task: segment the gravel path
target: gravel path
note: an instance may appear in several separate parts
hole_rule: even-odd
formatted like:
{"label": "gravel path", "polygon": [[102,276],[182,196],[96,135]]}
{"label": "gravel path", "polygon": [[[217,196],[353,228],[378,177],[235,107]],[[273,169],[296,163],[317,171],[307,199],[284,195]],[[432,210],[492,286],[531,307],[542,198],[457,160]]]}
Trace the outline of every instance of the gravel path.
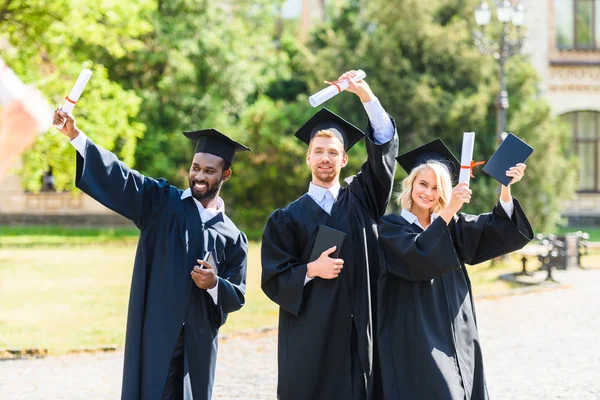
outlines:
{"label": "gravel path", "polygon": [[[600,399],[600,270],[578,271],[556,272],[556,278],[568,287],[520,295],[481,299],[476,303],[484,355],[489,392],[492,399],[520,400],[543,399]],[[122,352],[114,353],[72,355],[33,360],[0,361],[0,399],[14,400],[59,399],[117,399],[120,391],[122,364]],[[221,343],[213,398],[219,400],[232,399],[275,399],[276,377],[276,334],[272,332],[254,337],[238,337]]]}

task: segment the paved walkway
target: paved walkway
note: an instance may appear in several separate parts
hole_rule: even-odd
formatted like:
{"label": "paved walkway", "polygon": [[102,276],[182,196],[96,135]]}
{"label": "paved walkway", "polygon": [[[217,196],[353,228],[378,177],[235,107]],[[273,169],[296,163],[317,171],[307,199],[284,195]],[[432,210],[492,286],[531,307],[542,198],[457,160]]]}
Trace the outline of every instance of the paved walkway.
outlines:
{"label": "paved walkway", "polygon": [[[477,307],[489,391],[492,400],[571,399],[583,400],[600,399],[600,283],[600,270],[584,271],[556,272],[556,278],[570,287],[527,294],[478,300]],[[12,400],[61,399],[118,399],[122,367],[122,352],[105,354],[73,355],[36,360],[0,361],[0,399]],[[214,398],[219,400],[248,399],[275,400],[276,374],[276,336],[272,333],[258,337],[236,338],[222,343],[220,347]]]}

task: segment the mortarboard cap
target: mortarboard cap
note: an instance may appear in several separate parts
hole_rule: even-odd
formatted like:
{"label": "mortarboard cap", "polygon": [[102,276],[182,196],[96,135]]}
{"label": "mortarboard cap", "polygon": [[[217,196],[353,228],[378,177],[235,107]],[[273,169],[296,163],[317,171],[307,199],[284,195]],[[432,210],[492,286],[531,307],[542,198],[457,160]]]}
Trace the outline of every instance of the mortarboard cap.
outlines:
{"label": "mortarboard cap", "polygon": [[410,174],[413,169],[418,166],[425,163],[430,160],[437,160],[446,166],[449,170],[452,181],[456,183],[460,169],[460,162],[453,154],[443,142],[442,140],[438,138],[426,144],[412,150],[397,157],[396,159],[405,171]]}
{"label": "mortarboard cap", "polygon": [[533,152],[533,148],[510,132],[483,168],[482,170],[487,174],[505,186],[507,186],[513,178],[506,176],[506,172],[512,167],[519,163],[524,163]]}
{"label": "mortarboard cap", "polygon": [[195,153],[201,152],[215,155],[222,158],[230,164],[232,164],[236,151],[251,151],[251,149],[231,139],[215,129],[211,128],[192,132],[182,132],[186,137],[192,140],[196,141]]}
{"label": "mortarboard cap", "polygon": [[346,151],[350,150],[350,148],[364,137],[364,133],[358,128],[341,117],[325,108],[322,108],[297,131],[295,136],[306,144],[310,144],[310,142],[316,133],[321,130],[329,130],[341,141]]}

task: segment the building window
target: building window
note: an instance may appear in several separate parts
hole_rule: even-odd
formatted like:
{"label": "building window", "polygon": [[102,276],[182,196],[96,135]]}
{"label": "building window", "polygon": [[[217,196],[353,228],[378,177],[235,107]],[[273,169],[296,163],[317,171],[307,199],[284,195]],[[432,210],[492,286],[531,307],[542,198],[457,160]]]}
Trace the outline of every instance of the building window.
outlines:
{"label": "building window", "polygon": [[600,112],[590,111],[579,111],[565,114],[560,117],[567,123],[571,130],[574,143],[574,150],[579,159],[579,191],[586,192],[600,192],[600,177],[599,172],[600,162],[599,158],[600,152]]}
{"label": "building window", "polygon": [[600,50],[600,0],[553,0],[556,43],[557,48],[563,50]]}

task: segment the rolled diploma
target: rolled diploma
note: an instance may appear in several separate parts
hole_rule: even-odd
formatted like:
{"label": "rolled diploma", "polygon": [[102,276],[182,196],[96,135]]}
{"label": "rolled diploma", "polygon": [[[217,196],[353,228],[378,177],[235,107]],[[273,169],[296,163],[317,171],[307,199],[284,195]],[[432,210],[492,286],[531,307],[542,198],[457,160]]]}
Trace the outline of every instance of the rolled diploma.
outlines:
{"label": "rolled diploma", "polygon": [[475,132],[464,132],[462,146],[461,158],[460,163],[461,163],[461,167],[459,175],[459,183],[466,182],[468,185],[470,182],[470,175],[471,171],[470,168],[461,168],[464,167],[470,167],[473,155]]}
{"label": "rolled diploma", "polygon": [[82,93],[90,78],[92,74],[91,70],[87,69],[83,69],[80,74],[76,82],[68,96],[66,97],[65,102],[61,110],[66,113],[70,113],[74,108],[75,105]]}
{"label": "rolled diploma", "polygon": [[[309,101],[312,106],[316,107],[321,104],[330,99],[342,91],[346,90],[349,86],[349,82],[346,80],[336,82],[337,86],[332,84],[324,89],[309,97]],[[365,78],[367,74],[362,70],[357,70],[357,76],[353,80],[354,83]]]}
{"label": "rolled diploma", "polygon": [[33,88],[26,86],[8,66],[4,62],[0,57],[0,105],[5,106],[14,100],[18,100],[22,102],[25,110],[36,120],[38,132],[45,132],[49,130],[52,124],[52,117],[53,113],[51,107],[39,92]]}

